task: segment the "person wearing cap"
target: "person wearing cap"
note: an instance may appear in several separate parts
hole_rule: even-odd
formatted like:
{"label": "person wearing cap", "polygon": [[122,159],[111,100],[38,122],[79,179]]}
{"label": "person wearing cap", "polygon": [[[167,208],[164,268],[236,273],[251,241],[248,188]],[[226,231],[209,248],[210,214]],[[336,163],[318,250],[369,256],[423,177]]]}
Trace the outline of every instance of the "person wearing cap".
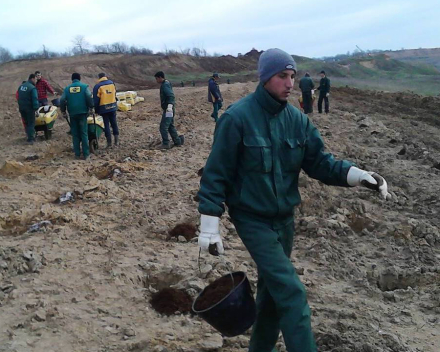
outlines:
{"label": "person wearing cap", "polygon": [[32,145],[35,140],[35,119],[38,113],[39,104],[38,100],[38,96],[36,86],[36,78],[35,74],[30,74],[28,80],[29,81],[23,81],[19,87],[16,94],[17,101],[19,108],[20,113],[27,137],[27,142]]}
{"label": "person wearing cap", "polygon": [[300,79],[299,86],[300,89],[302,93],[302,98],[304,113],[306,114],[313,113],[313,98],[314,86],[315,88],[313,81],[310,77],[310,73],[306,72],[304,77]]}
{"label": "person wearing cap", "polygon": [[322,103],[324,99],[325,105],[325,113],[329,113],[329,100],[328,98],[330,94],[330,80],[326,75],[325,71],[321,71],[320,74],[321,78],[319,87],[317,89],[320,93],[319,92],[318,105],[318,112],[322,114]]}
{"label": "person wearing cap", "polygon": [[70,124],[74,151],[76,159],[80,159],[81,153],[81,144],[84,161],[88,159],[90,155],[87,120],[90,112],[93,113],[94,104],[91,92],[86,84],[81,82],[81,77],[79,73],[73,73],[71,77],[72,83],[64,89],[63,93],[60,99],[60,108],[66,121],[67,119],[67,110],[70,116]]}
{"label": "person wearing cap", "polygon": [[257,314],[250,340],[249,352],[273,352],[281,330],[288,352],[317,352],[316,346],[311,327],[310,311],[304,286],[301,282],[290,259],[294,234],[294,207],[300,203],[298,184],[299,173],[303,170],[310,176],[328,185],[345,187],[363,185],[379,192],[382,197],[389,198],[386,181],[378,174],[361,170],[348,161],[338,160],[325,151],[323,141],[318,131],[307,116],[287,102],[292,92],[296,68],[296,64],[291,55],[279,49],[269,49],[260,56],[258,67],[260,82],[255,92],[232,104],[223,114],[216,125],[212,149],[205,166],[198,194],[201,220],[198,244],[201,250],[224,254],[224,249],[219,229],[220,218],[225,211],[225,204],[237,232],[256,264],[258,272],[257,297]]}
{"label": "person wearing cap", "polygon": [[119,141],[119,131],[116,116],[117,107],[116,94],[116,87],[113,81],[112,81],[107,78],[105,73],[98,73],[98,82],[93,89],[93,95],[95,112],[103,117],[105,129],[104,129],[107,142],[107,148],[112,147],[112,140],[110,128],[110,124],[114,137],[114,145],[118,147]]}
{"label": "person wearing cap", "polygon": [[175,98],[172,87],[171,83],[165,79],[165,75],[163,71],[159,71],[154,75],[156,82],[160,84],[160,95],[161,107],[163,111],[160,126],[160,132],[162,139],[162,143],[159,149],[166,150],[171,148],[170,142],[168,134],[170,134],[175,146],[179,147],[183,145],[184,141],[184,135],[179,136],[177,131],[174,125],[175,103]]}
{"label": "person wearing cap", "polygon": [[218,73],[213,73],[212,77],[209,79],[208,86],[208,102],[212,103],[213,105],[213,112],[211,116],[216,123],[218,119],[218,113],[219,111],[222,107],[222,103],[223,99],[220,90],[219,84],[217,83],[219,79],[219,77]]}

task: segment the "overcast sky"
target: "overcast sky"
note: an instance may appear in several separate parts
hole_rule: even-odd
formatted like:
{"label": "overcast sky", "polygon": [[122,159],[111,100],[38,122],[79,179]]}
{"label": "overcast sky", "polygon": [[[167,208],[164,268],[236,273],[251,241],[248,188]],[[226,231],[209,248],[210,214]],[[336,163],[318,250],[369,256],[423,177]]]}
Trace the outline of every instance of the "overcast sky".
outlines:
{"label": "overcast sky", "polygon": [[163,51],[165,47],[177,50],[193,46],[202,47],[210,53],[232,54],[245,53],[254,47],[260,50],[276,47],[282,48],[292,54],[313,57],[320,57],[353,51],[357,45],[364,49],[392,49],[428,47],[440,47],[440,0],[372,0],[368,1],[338,0],[307,1],[303,0],[178,0],[31,0],[0,0],[0,45],[15,53],[41,50],[43,44],[50,50],[63,51],[72,46],[72,39],[77,35],[83,35],[91,45],[122,41],[130,45],[144,46],[155,51]]}

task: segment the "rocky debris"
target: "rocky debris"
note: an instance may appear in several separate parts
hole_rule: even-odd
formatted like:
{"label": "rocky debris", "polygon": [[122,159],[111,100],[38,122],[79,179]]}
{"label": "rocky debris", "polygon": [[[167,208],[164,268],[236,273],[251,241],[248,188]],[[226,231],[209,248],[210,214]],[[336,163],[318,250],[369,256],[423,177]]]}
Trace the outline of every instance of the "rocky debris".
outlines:
{"label": "rocky debris", "polygon": [[200,347],[205,351],[214,351],[219,349],[223,347],[223,339],[221,335],[216,333],[217,334],[205,334],[204,338],[203,339],[200,343]]}
{"label": "rocky debris", "polygon": [[47,227],[52,225],[52,223],[51,222],[47,220],[42,220],[44,221],[41,221],[32,225],[28,230],[29,233],[37,232],[43,229],[47,229]]}
{"label": "rocky debris", "polygon": [[74,194],[71,192],[67,192],[63,194],[54,202],[57,204],[63,204],[72,201],[74,201]]}

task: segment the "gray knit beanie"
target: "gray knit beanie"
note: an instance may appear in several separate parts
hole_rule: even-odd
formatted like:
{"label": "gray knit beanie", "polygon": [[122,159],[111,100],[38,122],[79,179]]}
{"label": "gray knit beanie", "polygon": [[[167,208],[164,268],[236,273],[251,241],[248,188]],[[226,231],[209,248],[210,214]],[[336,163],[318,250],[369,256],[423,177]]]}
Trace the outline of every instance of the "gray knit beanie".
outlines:
{"label": "gray knit beanie", "polygon": [[280,49],[275,48],[273,49],[269,49],[262,54],[259,59],[258,67],[258,71],[260,79],[260,82],[265,83],[273,76],[278,73],[284,70],[289,69],[293,70],[297,72],[296,64],[292,56]]}

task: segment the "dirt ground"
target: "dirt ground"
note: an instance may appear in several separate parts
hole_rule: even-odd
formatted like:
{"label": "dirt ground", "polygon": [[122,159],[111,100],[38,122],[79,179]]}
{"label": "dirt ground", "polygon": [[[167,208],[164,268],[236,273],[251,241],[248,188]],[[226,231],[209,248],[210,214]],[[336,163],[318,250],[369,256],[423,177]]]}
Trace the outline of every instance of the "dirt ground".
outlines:
{"label": "dirt ground", "polygon": [[[194,199],[199,185],[198,170],[203,167],[209,152],[214,128],[205,87],[175,88],[177,103],[176,127],[185,135],[185,146],[164,152],[156,150],[159,140],[158,125],[160,116],[158,90],[140,91],[145,100],[126,113],[118,113],[121,136],[121,147],[101,151],[89,161],[74,161],[66,124],[61,118],[56,122],[52,140],[45,142],[41,136],[33,146],[27,146],[13,95],[2,97],[0,115],[0,352],[45,351],[103,352],[108,351],[162,352],[171,351],[247,351],[249,334],[233,338],[224,338],[198,317],[180,314],[162,316],[152,309],[149,299],[160,289],[170,286],[187,291],[193,298],[210,282],[233,269],[247,272],[255,291],[256,275],[255,266],[226,216],[221,221],[226,254],[223,258],[201,255],[199,272],[197,239],[169,238],[167,232],[182,221],[198,225],[197,203]],[[359,167],[381,173],[388,182],[393,200],[385,202],[368,190],[328,187],[302,174],[299,185],[304,203],[296,210],[296,236],[292,259],[308,292],[313,325],[320,351],[347,352],[438,352],[440,348],[440,181],[440,100],[433,98],[424,104],[419,96],[360,91],[342,87],[332,91],[330,115],[313,114],[310,118],[319,128],[329,150],[338,157],[354,161]],[[226,105],[255,90],[255,83],[221,85]],[[66,192],[72,192],[74,199],[61,205],[55,201]],[[51,221],[35,231],[29,227],[44,220]],[[277,349],[285,352],[281,337]],[[297,105],[295,92],[291,102]]]}

